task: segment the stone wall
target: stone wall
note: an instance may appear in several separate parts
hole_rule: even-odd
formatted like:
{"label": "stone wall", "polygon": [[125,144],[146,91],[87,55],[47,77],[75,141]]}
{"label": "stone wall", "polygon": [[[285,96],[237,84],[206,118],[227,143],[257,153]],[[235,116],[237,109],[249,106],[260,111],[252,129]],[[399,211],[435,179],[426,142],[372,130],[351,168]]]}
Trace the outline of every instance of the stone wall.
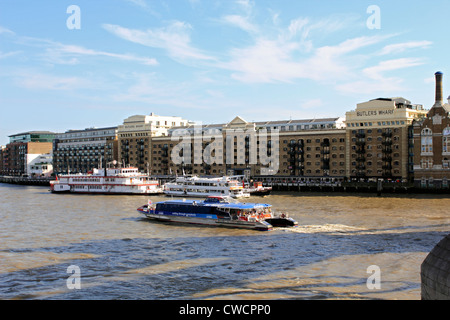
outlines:
{"label": "stone wall", "polygon": [[421,266],[421,292],[422,300],[450,300],[450,235],[448,235],[437,244],[425,259]]}

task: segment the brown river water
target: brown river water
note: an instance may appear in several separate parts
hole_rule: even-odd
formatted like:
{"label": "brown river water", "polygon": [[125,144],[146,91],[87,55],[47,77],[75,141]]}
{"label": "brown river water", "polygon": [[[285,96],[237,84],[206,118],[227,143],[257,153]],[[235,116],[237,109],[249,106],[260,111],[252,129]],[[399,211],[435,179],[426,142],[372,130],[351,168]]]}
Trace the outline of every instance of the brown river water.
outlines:
{"label": "brown river water", "polygon": [[[277,193],[264,197],[253,197],[244,201],[271,203],[275,210],[287,213],[299,222],[299,227],[294,229],[279,228],[269,232],[209,227],[163,224],[147,220],[135,210],[150,199],[154,202],[166,200],[165,196],[107,196],[51,194],[46,187],[37,187],[0,184],[0,299],[147,299],[186,299],[190,300],[219,299],[253,300],[262,299],[420,299],[420,265],[432,248],[450,232],[450,198],[436,195],[392,195],[379,197],[367,194]],[[373,273],[367,270],[371,266],[378,266],[378,288],[368,287],[368,280]],[[67,269],[75,265],[78,269],[76,289],[67,283],[75,274]]]}

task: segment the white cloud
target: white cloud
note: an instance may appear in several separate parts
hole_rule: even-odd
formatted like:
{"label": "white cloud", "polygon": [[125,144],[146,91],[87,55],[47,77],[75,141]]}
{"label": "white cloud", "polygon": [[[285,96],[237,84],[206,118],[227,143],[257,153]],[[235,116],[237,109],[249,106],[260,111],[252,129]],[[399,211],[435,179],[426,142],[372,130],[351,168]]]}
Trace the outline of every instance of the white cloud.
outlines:
{"label": "white cloud", "polygon": [[401,53],[407,50],[416,48],[425,49],[430,47],[433,43],[434,42],[428,41],[410,41],[412,42],[407,42],[395,44],[388,45],[384,47],[380,53],[380,55],[384,55],[391,54]]}
{"label": "white cloud", "polygon": [[147,2],[146,4],[145,0],[124,0],[126,1],[134,4],[140,7],[144,7],[143,8],[147,7]]}
{"label": "white cloud", "polygon": [[300,18],[292,20],[288,28],[288,39],[291,39],[295,37],[299,33],[302,31],[302,38],[306,38],[308,36],[307,31],[307,26],[310,22],[309,19],[305,18]]}
{"label": "white cloud", "polygon": [[25,72],[19,72],[14,75],[14,82],[19,86],[27,89],[40,90],[56,90],[61,91],[73,90],[81,88],[88,88],[92,87],[92,83],[85,79],[73,76],[71,77],[50,75],[36,72],[23,71]]}
{"label": "white cloud", "polygon": [[222,21],[231,25],[233,25],[240,28],[245,31],[250,33],[254,33],[258,31],[258,27],[250,22],[248,18],[243,16],[237,15],[227,15],[222,18]]}
{"label": "white cloud", "polygon": [[254,6],[254,2],[247,0],[236,0],[235,2],[237,10],[239,14],[226,15],[222,17],[220,21],[227,24],[237,27],[247,32],[252,33],[257,33],[259,30],[258,26],[251,21],[252,14]]}
{"label": "white cloud", "polygon": [[177,61],[196,60],[214,60],[211,56],[206,55],[202,51],[191,46],[190,31],[192,28],[190,24],[178,21],[175,21],[166,27],[144,30],[130,29],[116,25],[107,24],[103,24],[104,29],[119,37],[128,41],[144,45],[145,46],[163,49],[167,50],[170,57]]}
{"label": "white cloud", "polygon": [[250,14],[253,9],[255,5],[254,1],[248,0],[236,0],[235,3],[239,6],[248,14]]}
{"label": "white cloud", "polygon": [[406,90],[403,84],[404,80],[400,77],[393,77],[386,76],[384,73],[391,71],[418,66],[424,63],[423,59],[409,58],[403,58],[401,59],[394,59],[380,62],[376,66],[368,67],[362,70],[362,74],[359,80],[338,85],[336,88],[340,92],[348,94],[388,94]]}
{"label": "white cloud", "polygon": [[[56,46],[49,49],[48,50],[54,57],[58,55],[66,55],[70,57],[73,56],[101,56],[113,58],[123,60],[129,61],[133,61],[147,65],[151,65],[153,66],[158,64],[157,60],[153,58],[138,57],[132,54],[120,54],[108,52],[89,49],[80,46],[74,45],[64,45],[60,44]],[[76,61],[74,57],[70,61]]]}
{"label": "white cloud", "polygon": [[47,62],[53,64],[75,64],[80,63],[79,58],[83,56],[99,56],[128,61],[132,61],[147,65],[151,65],[153,66],[158,64],[157,60],[153,58],[141,57],[128,53],[123,54],[91,49],[76,45],[65,44],[53,41],[47,39],[27,37],[20,37],[17,41],[17,43],[24,45],[43,49],[43,53],[38,53],[37,55],[43,58]]}
{"label": "white cloud", "polygon": [[371,67],[365,68],[363,71],[364,74],[371,79],[378,80],[382,80],[383,76],[382,73],[384,72],[396,70],[406,68],[422,65],[424,63],[422,59],[412,58],[402,58],[400,59],[396,59],[384,61],[380,62],[378,65]]}
{"label": "white cloud", "polygon": [[0,26],[0,34],[15,35],[15,33],[9,29],[4,27]]}
{"label": "white cloud", "polygon": [[0,59],[4,59],[9,57],[17,55],[21,53],[21,51],[16,51],[8,52],[4,53],[0,51]]}
{"label": "white cloud", "polygon": [[[112,97],[115,101],[126,102],[142,102],[146,104],[161,107],[165,107],[169,106],[173,108],[200,109],[205,110],[209,108],[211,104],[205,104],[201,97],[197,96],[194,92],[195,84],[191,83],[175,82],[177,83],[169,83],[161,81],[156,74],[143,74],[133,73],[127,82],[132,84],[122,92],[117,93]],[[175,91],[177,94],[173,95]]]}
{"label": "white cloud", "polygon": [[335,46],[324,46],[313,50],[311,54],[303,55],[304,43],[296,41],[288,41],[288,38],[282,37],[276,40],[271,40],[263,38],[257,39],[254,45],[246,48],[234,49],[230,52],[231,60],[227,63],[223,64],[222,67],[234,71],[233,77],[244,82],[258,82],[262,83],[277,82],[288,82],[298,79],[310,79],[320,81],[328,81],[331,79],[340,79],[348,77],[352,73],[354,60],[342,59],[346,55],[364,47],[375,44],[384,39],[385,37],[373,36],[371,37],[361,37],[347,40]]}

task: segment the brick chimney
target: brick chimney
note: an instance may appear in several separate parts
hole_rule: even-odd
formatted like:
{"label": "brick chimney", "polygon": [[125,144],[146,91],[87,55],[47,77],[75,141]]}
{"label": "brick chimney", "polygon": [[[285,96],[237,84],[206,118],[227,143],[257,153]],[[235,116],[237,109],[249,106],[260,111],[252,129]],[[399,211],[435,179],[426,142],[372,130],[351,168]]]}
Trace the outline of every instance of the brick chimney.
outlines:
{"label": "brick chimney", "polygon": [[443,103],[443,73],[441,72],[437,72],[435,73],[436,81],[436,99],[435,104],[439,104],[442,105]]}

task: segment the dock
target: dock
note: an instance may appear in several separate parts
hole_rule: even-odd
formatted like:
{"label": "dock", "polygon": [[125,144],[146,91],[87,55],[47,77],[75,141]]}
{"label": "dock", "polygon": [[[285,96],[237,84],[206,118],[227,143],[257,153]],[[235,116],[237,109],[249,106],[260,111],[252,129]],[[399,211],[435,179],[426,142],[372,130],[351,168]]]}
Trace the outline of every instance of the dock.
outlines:
{"label": "dock", "polygon": [[0,176],[0,183],[14,184],[19,185],[24,185],[45,186],[50,186],[50,181],[55,179],[49,178],[31,178],[27,177],[7,176]]}

